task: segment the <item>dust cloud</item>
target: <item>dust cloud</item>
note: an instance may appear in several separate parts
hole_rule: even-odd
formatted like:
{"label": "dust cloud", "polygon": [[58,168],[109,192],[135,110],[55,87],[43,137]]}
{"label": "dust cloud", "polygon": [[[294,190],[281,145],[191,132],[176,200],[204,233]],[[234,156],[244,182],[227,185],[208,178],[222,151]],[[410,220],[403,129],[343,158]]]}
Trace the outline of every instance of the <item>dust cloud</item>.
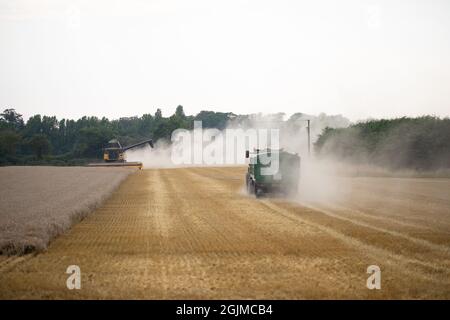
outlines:
{"label": "dust cloud", "polygon": [[[449,194],[443,194],[438,186],[440,182],[436,177],[449,177],[448,172],[437,171],[424,173],[409,169],[399,169],[393,170],[386,167],[373,165],[368,161],[360,161],[359,164],[328,155],[315,155],[313,145],[325,127],[341,128],[350,125],[343,117],[320,115],[316,117],[303,115],[284,120],[282,114],[268,115],[257,114],[240,121],[230,121],[224,130],[215,132],[215,138],[200,142],[198,146],[193,138],[193,148],[207,153],[212,150],[213,158],[220,160],[211,163],[204,161],[200,163],[178,164],[173,162],[172,153],[174,144],[166,141],[158,141],[153,150],[149,147],[126,151],[127,161],[142,161],[145,168],[170,168],[196,166],[246,166],[245,149],[273,147],[269,138],[255,144],[244,135],[247,129],[279,129],[279,148],[298,154],[301,158],[301,166],[298,189],[288,200],[341,217],[350,214],[357,214],[368,219],[367,211],[377,216],[383,214],[400,223],[397,216],[401,211],[403,220],[407,214],[415,214],[417,211],[410,209],[413,205],[422,212],[435,212],[439,215],[448,215],[448,209],[436,205],[439,196],[443,199],[449,198]],[[228,156],[224,141],[228,129],[237,130],[237,138],[246,140],[244,150],[233,150],[235,153],[232,164],[226,161]],[[309,155],[308,148],[307,119],[311,119],[311,152]],[[424,194],[428,196],[429,202],[416,201]],[[422,219],[420,215],[411,219]],[[239,191],[244,192],[244,185]],[[369,219],[376,219],[373,215]],[[429,179],[416,179],[420,177]]]}
{"label": "dust cloud", "polygon": [[159,140],[154,144],[154,148],[152,148],[147,144],[140,148],[131,149],[126,151],[125,155],[127,160],[131,162],[136,161],[142,162],[145,168],[173,168],[178,167],[171,161],[171,145],[167,141]]}
{"label": "dust cloud", "polygon": [[[192,139],[192,150],[203,150],[203,154],[210,152],[209,157],[204,156],[202,163],[196,163],[191,155],[191,164],[175,164],[172,157],[173,148],[176,147],[176,142],[169,143],[168,141],[158,140],[153,149],[147,145],[141,148],[126,151],[127,161],[141,161],[145,168],[171,168],[193,166],[221,166],[246,165],[245,150],[262,149],[269,147],[281,148],[289,152],[298,154],[301,158],[301,164],[299,189],[295,200],[303,202],[325,202],[333,201],[342,196],[342,185],[336,175],[343,172],[342,167],[337,166],[333,161],[315,159],[313,145],[322,130],[327,127],[336,128],[346,127],[351,123],[345,118],[339,115],[326,115],[322,113],[317,116],[302,114],[298,113],[285,120],[283,114],[255,114],[242,119],[231,119],[223,131],[215,130],[212,135],[208,128],[203,128],[203,137],[214,135],[214,139],[205,138],[206,141],[196,141]],[[238,140],[245,141],[245,145],[239,150],[238,146],[231,151],[235,154],[228,158],[230,150],[226,149],[227,130],[233,131],[234,137]],[[258,137],[258,141],[251,141],[247,135],[249,128],[257,131],[266,130],[264,134],[268,137]],[[278,145],[274,146],[271,139],[270,129],[278,129],[279,133]],[[308,133],[306,120],[310,120],[311,155],[308,151]],[[211,158],[216,160],[211,163],[206,160]]]}

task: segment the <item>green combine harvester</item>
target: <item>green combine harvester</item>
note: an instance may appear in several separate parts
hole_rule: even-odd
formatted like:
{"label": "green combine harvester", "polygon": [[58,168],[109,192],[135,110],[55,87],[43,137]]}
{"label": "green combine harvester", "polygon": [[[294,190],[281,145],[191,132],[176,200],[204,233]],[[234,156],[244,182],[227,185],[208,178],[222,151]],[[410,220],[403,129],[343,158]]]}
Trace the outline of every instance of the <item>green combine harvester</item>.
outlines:
{"label": "green combine harvester", "polygon": [[[246,158],[249,158],[250,162],[248,167],[248,171],[246,175],[246,184],[248,193],[253,194],[258,198],[265,194],[282,193],[284,196],[297,193],[300,174],[300,157],[296,154],[287,152],[282,149],[277,150],[267,149],[261,150],[257,149],[253,152],[246,151]],[[270,163],[266,160],[270,159]]]}

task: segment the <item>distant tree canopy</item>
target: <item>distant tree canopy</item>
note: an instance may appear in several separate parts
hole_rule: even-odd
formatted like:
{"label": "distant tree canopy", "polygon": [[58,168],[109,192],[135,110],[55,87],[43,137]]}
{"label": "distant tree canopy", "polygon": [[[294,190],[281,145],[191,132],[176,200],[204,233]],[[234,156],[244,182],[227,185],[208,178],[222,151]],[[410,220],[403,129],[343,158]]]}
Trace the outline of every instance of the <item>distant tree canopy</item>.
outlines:
{"label": "distant tree canopy", "polygon": [[205,128],[216,128],[220,130],[224,129],[226,126],[228,121],[234,117],[237,116],[232,113],[225,113],[209,111],[202,111],[195,116],[195,120],[203,121],[202,122],[202,126]]}
{"label": "distant tree canopy", "polygon": [[35,134],[30,138],[27,141],[30,147],[37,159],[42,159],[43,155],[47,155],[50,151],[50,143],[46,135],[41,133],[42,134]]}
{"label": "distant tree canopy", "polygon": [[101,158],[102,148],[110,139],[117,138],[125,145],[151,138],[155,141],[162,139],[170,140],[172,132],[177,128],[192,129],[194,120],[202,120],[205,127],[215,127],[221,129],[225,127],[230,113],[218,113],[211,111],[201,111],[197,116],[187,116],[180,104],[171,117],[164,117],[160,108],[153,115],[148,113],[138,117],[126,117],[115,120],[109,120],[105,118],[89,117],[85,116],[77,120],[61,119],[51,116],[33,115],[25,124],[21,114],[17,113],[15,109],[9,108],[0,113],[0,165],[11,164],[40,164],[49,162],[63,165],[81,163],[83,159]]}
{"label": "distant tree canopy", "polygon": [[17,113],[15,109],[5,109],[0,115],[0,123],[1,127],[0,128],[21,129],[22,129],[24,124],[23,120],[22,115]]}
{"label": "distant tree canopy", "polygon": [[[93,158],[102,158],[102,148],[110,139],[117,138],[124,146],[151,138],[155,141],[162,139],[169,141],[174,130],[179,128],[192,129],[195,120],[201,120],[204,128],[216,128],[220,130],[230,127],[251,127],[257,124],[279,123],[285,115],[281,113],[269,115],[256,114],[252,115],[238,115],[230,113],[203,111],[194,116],[187,116],[180,104],[172,116],[164,117],[160,108],[153,114],[147,113],[139,117],[126,117],[114,120],[85,116],[77,120],[59,119],[53,116],[32,115],[25,123],[21,115],[12,108],[8,108],[0,114],[0,165],[29,164],[74,165],[82,164]],[[331,116],[323,114],[316,116],[296,113],[287,120],[282,127],[288,136],[297,136],[299,128],[306,126],[305,119],[311,119],[311,131],[314,137],[321,132],[315,144],[315,151],[318,156],[329,156],[356,163],[374,164],[396,168],[428,169],[445,167],[450,169],[450,119],[441,119],[434,117],[404,118],[389,120],[373,120],[351,125],[347,119],[339,115]],[[290,139],[293,144],[298,140],[305,135],[299,135],[299,139]]]}
{"label": "distant tree canopy", "polygon": [[315,150],[318,155],[324,157],[331,157],[348,162],[362,164],[370,164],[394,169],[405,168],[420,170],[428,170],[442,168],[450,168],[450,118],[441,119],[436,117],[427,116],[415,118],[409,118],[405,117],[391,120],[373,120],[355,124],[345,128],[332,129],[326,128],[315,143]]}

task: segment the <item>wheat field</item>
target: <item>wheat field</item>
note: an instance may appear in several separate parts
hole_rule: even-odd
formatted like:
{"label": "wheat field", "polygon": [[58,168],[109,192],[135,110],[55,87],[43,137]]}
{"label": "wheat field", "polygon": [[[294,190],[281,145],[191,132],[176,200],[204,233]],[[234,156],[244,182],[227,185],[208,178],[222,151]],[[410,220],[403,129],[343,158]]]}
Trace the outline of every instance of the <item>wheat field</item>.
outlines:
{"label": "wheat field", "polygon": [[0,174],[0,254],[21,254],[36,250],[45,250],[50,240],[69,229],[74,223],[79,221],[104,201],[134,169],[116,168],[57,167],[1,167]]}
{"label": "wheat field", "polygon": [[[186,168],[141,170],[126,179],[104,204],[66,233],[52,241],[46,252],[0,259],[0,298],[9,299],[286,299],[450,299],[450,179],[423,179],[353,178],[346,182],[349,186],[337,203],[303,203],[271,197],[256,199],[243,193],[245,167],[224,168]],[[366,287],[367,267],[375,264],[381,268],[381,290],[370,290]],[[81,290],[68,290],[66,269],[69,265],[78,265],[81,271]]]}

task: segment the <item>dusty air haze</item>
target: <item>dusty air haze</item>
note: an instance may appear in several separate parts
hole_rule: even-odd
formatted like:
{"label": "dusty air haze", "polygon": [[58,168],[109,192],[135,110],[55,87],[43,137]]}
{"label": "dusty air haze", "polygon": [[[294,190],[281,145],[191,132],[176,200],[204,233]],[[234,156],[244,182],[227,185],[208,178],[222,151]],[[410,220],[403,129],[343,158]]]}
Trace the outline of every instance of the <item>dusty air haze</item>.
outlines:
{"label": "dusty air haze", "polygon": [[[86,115],[114,119],[151,113],[161,107],[164,117],[150,123],[140,135],[155,139],[155,146],[126,151],[127,161],[141,161],[146,169],[124,168],[101,168],[97,165],[124,165],[120,162],[103,164],[100,143],[98,155],[92,148],[101,140],[87,139],[91,133],[107,141],[116,133],[121,138],[143,138],[118,130],[89,132],[81,121],[66,149],[44,155],[42,127],[30,132],[18,121],[5,122],[4,139],[11,142],[0,172],[0,227],[0,299],[450,299],[450,157],[448,141],[450,94],[450,1],[366,1],[264,1],[158,0],[152,1],[0,0],[0,107],[16,109],[26,120],[35,113],[74,120]],[[179,104],[189,116],[204,110],[237,113],[243,117],[229,117],[225,130],[241,129],[280,128],[280,147],[301,157],[299,186],[282,195],[269,192],[261,197],[245,163],[244,150],[235,156],[244,161],[236,165],[174,165],[171,156],[173,144],[154,134],[162,124],[167,131],[173,123],[167,118]],[[363,129],[380,124],[375,121],[344,128],[360,119],[413,116],[440,116],[394,120],[360,136]],[[82,290],[67,290],[67,267],[75,265],[82,269]],[[366,268],[376,265],[382,272],[382,290],[368,290]],[[320,142],[326,133],[334,132],[318,150],[309,155],[305,118],[311,121],[311,140]],[[218,139],[191,145],[198,150],[218,144],[225,131],[218,131]],[[67,167],[96,157],[95,167]],[[188,127],[193,118],[173,118]],[[105,130],[116,124],[105,121]],[[16,157],[14,147],[22,143]],[[267,121],[274,114],[281,119]],[[341,157],[342,152],[356,157]]]}

